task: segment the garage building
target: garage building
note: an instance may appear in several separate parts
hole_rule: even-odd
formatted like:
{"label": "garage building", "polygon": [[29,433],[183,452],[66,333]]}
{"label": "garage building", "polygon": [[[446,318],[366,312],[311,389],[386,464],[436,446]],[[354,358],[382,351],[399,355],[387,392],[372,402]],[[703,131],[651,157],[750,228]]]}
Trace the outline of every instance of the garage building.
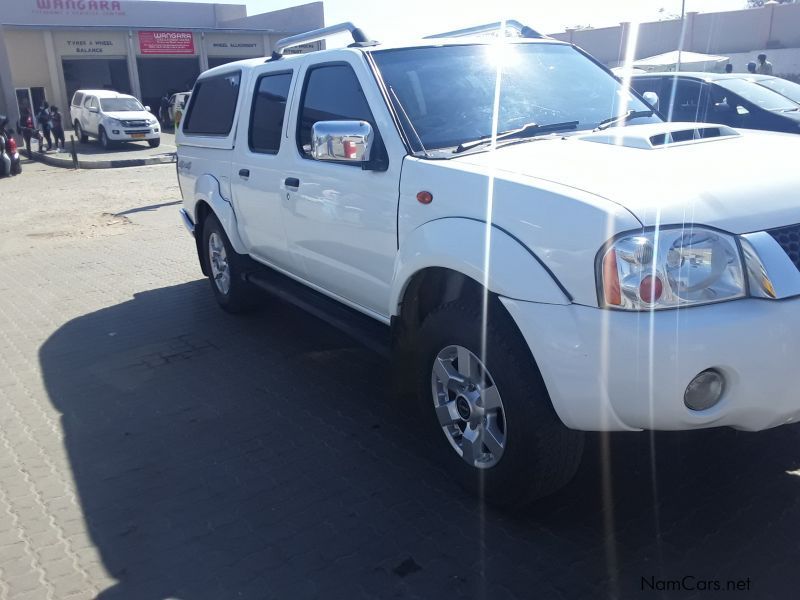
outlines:
{"label": "garage building", "polygon": [[[245,5],[113,0],[15,0],[4,4],[0,16],[0,113],[8,115],[14,123],[23,107],[38,108],[45,101],[67,110],[74,90],[83,88],[110,89],[135,95],[155,110],[163,94],[188,90],[202,71],[231,61],[268,55],[276,41],[283,37],[324,26],[323,3],[317,2],[248,17]],[[298,52],[316,49],[313,45],[293,49]]]}

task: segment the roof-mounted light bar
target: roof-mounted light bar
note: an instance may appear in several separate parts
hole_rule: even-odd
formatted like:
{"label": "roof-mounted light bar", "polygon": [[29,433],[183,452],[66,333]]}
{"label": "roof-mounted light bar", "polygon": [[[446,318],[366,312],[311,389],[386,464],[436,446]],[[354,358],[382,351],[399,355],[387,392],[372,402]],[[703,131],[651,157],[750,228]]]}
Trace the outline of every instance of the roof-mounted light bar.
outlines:
{"label": "roof-mounted light bar", "polygon": [[546,36],[527,26],[516,20],[507,20],[447,32],[426,36],[426,39],[457,37],[461,37],[475,35],[499,30],[502,28],[517,31],[521,37],[528,38],[545,38]]}
{"label": "roof-mounted light bar", "polygon": [[351,34],[356,46],[368,46],[375,45],[377,42],[370,40],[362,30],[350,22],[346,22],[287,37],[279,40],[274,47],[271,60],[278,60],[283,56],[283,52],[288,48],[301,44],[317,42],[328,38],[334,35],[347,32]]}

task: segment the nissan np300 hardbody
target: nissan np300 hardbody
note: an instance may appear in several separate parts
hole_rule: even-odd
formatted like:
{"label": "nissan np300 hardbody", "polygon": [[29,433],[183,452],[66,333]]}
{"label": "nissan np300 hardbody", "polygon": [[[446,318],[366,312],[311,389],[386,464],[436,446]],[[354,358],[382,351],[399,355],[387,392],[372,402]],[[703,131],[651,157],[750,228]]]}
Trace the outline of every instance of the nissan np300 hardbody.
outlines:
{"label": "nissan np300 hardbody", "polygon": [[[281,41],[272,58],[241,61],[207,71],[198,79],[178,137],[178,169],[185,223],[195,237],[201,265],[222,308],[235,313],[251,306],[253,287],[269,288],[338,323],[371,322],[373,339],[386,332],[394,362],[412,387],[450,473],[499,504],[521,503],[554,491],[570,479],[580,462],[584,431],[679,430],[722,426],[759,431],[800,418],[800,371],[793,365],[800,350],[800,179],[795,162],[800,150],[796,136],[733,129],[713,124],[665,123],[653,109],[580,49],[524,29],[522,38],[459,37],[388,46],[368,41],[356,28],[352,46],[283,58],[284,47],[353,27],[346,24]],[[770,156],[768,175],[754,168],[754,157]]]}

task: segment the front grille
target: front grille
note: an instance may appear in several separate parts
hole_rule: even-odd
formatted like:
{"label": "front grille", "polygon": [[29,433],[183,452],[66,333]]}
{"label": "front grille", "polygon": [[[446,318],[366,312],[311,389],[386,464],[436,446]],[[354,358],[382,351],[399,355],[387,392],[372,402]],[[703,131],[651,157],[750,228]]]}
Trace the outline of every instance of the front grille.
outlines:
{"label": "front grille", "polygon": [[769,230],[768,233],[776,240],[786,253],[795,266],[800,270],[800,224]]}
{"label": "front grille", "polygon": [[144,120],[123,120],[121,124],[125,127],[142,127],[147,125],[146,121]]}

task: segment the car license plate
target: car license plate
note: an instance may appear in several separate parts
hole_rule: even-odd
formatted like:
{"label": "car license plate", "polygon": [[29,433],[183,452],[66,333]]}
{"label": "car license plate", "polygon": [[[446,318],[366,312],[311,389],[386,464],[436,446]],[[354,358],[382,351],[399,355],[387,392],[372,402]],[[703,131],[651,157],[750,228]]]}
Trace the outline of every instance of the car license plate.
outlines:
{"label": "car license plate", "polygon": [[131,137],[135,139],[141,139],[145,138],[145,134],[143,133],[134,133],[130,135],[132,136]]}

